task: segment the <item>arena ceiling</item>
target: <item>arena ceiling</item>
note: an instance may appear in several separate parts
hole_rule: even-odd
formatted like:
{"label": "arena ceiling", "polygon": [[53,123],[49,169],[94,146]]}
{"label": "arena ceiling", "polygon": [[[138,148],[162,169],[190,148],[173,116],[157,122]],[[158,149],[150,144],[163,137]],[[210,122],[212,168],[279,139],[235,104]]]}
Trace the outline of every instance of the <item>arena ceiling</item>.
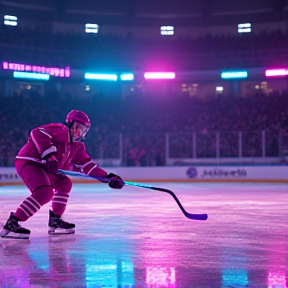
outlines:
{"label": "arena ceiling", "polygon": [[4,0],[0,2],[0,11],[4,14],[16,15],[22,17],[44,21],[59,21],[80,23],[92,21],[108,25],[156,25],[160,24],[179,25],[203,25],[224,24],[242,21],[258,22],[279,21],[288,19],[288,0],[243,0],[239,1],[227,0],[104,0],[42,0],[26,0],[23,2],[20,0]]}

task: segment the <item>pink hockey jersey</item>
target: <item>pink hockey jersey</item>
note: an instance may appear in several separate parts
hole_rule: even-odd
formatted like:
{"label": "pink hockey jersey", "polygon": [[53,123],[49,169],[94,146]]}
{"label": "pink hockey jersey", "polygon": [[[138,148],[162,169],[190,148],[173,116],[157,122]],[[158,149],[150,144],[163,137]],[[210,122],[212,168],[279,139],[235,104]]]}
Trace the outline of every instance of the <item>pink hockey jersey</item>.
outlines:
{"label": "pink hockey jersey", "polygon": [[54,154],[58,161],[59,169],[79,171],[79,172],[96,177],[106,177],[107,173],[103,170],[93,161],[86,151],[85,143],[79,142],[70,142],[69,128],[62,124],[57,124],[53,123],[51,124],[45,125],[36,128],[31,131],[28,141],[21,149],[16,157],[18,159],[30,161],[41,162],[45,157],[51,153]]}

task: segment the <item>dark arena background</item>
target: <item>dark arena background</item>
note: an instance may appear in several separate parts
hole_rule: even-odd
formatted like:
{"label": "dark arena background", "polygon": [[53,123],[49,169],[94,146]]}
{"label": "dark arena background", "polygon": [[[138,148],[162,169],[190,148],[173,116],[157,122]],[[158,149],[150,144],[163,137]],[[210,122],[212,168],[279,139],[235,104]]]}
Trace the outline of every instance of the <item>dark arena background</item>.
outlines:
{"label": "dark arena background", "polygon": [[[47,227],[49,203],[22,225],[31,230],[30,240],[0,238],[0,288],[58,287],[169,288],[288,288],[288,32],[288,0],[166,0],[108,0],[104,1],[26,0],[1,0],[0,8],[0,225],[5,224],[7,218],[30,193],[14,167],[15,156],[26,142],[32,129],[48,123],[64,123],[67,113],[73,109],[85,111],[92,123],[85,140],[87,151],[93,160],[106,171],[120,175],[127,184],[120,190],[112,190],[108,185],[91,178],[72,176],[73,186],[64,217],[77,225],[75,235],[48,236]],[[192,214],[208,214],[208,219],[204,221],[189,219],[181,208]],[[181,206],[173,198],[167,191],[174,193]]]}

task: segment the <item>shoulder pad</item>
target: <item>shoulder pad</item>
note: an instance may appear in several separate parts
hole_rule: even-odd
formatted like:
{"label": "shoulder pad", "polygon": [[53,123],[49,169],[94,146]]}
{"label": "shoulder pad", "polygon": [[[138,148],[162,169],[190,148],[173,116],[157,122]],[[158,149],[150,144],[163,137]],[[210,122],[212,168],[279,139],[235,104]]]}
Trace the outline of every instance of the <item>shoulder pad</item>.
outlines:
{"label": "shoulder pad", "polygon": [[45,129],[50,128],[63,129],[67,129],[69,128],[65,125],[60,123],[49,123],[51,124],[47,124],[40,127],[38,127],[44,129],[47,128]]}

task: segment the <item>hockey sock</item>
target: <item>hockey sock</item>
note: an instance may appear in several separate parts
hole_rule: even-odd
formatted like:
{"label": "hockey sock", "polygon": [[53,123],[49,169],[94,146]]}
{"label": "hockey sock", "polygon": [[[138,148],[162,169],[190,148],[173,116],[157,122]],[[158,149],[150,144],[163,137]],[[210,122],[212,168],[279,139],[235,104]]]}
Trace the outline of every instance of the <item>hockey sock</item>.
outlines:
{"label": "hockey sock", "polygon": [[61,216],[64,212],[69,198],[69,194],[72,188],[72,183],[70,179],[71,178],[66,177],[65,178],[61,178],[59,182],[58,180],[53,186],[55,193],[52,200],[52,209],[54,213],[54,214],[59,215]]}
{"label": "hockey sock", "polygon": [[64,212],[66,208],[67,203],[69,198],[69,194],[67,193],[61,192],[55,192],[54,196],[52,200],[52,209],[55,215],[57,215],[61,216]]}
{"label": "hockey sock", "polygon": [[54,192],[51,186],[42,186],[40,187],[39,187],[33,192],[31,196],[27,197],[17,209],[14,215],[18,218],[23,222],[25,221],[32,216],[44,205],[49,202],[53,198],[54,194]]}

